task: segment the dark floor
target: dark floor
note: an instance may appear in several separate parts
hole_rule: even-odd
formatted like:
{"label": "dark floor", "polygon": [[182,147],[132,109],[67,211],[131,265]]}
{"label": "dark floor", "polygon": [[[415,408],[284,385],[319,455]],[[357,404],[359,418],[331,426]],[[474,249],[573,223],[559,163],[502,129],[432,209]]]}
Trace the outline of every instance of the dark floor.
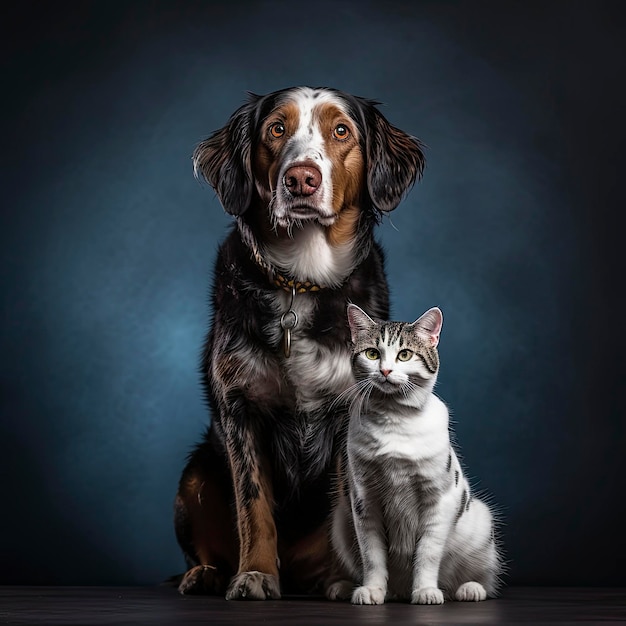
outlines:
{"label": "dark floor", "polygon": [[332,603],[320,598],[289,597],[278,601],[254,602],[228,602],[222,598],[181,596],[171,587],[44,587],[0,586],[0,624],[126,625],[224,624],[238,625],[252,623],[305,625],[310,624],[342,625],[355,624],[431,625],[448,624],[569,624],[584,625],[610,623],[626,625],[626,589],[558,588],[517,587],[505,589],[499,599],[478,603],[448,603],[441,606],[417,606],[395,603],[378,606],[353,606],[348,603]]}

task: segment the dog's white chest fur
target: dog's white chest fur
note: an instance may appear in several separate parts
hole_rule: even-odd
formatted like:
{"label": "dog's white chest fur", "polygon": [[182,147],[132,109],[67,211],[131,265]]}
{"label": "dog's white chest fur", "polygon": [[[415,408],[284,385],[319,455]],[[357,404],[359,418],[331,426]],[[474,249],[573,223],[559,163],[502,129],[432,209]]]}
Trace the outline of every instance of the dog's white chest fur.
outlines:
{"label": "dog's white chest fur", "polygon": [[[282,359],[284,374],[295,394],[298,410],[307,413],[315,412],[337,396],[354,382],[350,361],[350,353],[347,346],[338,346],[328,347],[315,340],[308,337],[306,331],[310,326],[318,303],[315,294],[310,293],[296,294],[292,299],[290,294],[284,291],[278,291],[277,296],[281,311],[287,311],[291,305],[298,318],[297,325],[292,331],[291,355]],[[277,339],[282,342],[284,332],[277,323]]]}
{"label": "dog's white chest fur", "polygon": [[284,239],[266,247],[265,252],[268,261],[273,265],[282,269],[286,269],[288,274],[324,286],[333,287],[341,284],[354,268],[354,259],[353,242],[343,245],[333,246],[328,243],[323,227],[318,224],[308,224],[305,228],[294,231],[291,238]]}

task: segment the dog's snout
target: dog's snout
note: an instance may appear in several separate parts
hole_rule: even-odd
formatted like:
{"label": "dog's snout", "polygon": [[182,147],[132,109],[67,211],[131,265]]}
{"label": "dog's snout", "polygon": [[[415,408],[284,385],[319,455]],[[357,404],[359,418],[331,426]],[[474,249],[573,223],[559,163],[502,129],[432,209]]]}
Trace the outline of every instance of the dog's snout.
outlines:
{"label": "dog's snout", "polygon": [[292,196],[311,196],[318,188],[322,181],[322,176],[321,172],[316,166],[308,164],[309,165],[298,165],[290,167],[285,173],[283,181],[286,188]]}

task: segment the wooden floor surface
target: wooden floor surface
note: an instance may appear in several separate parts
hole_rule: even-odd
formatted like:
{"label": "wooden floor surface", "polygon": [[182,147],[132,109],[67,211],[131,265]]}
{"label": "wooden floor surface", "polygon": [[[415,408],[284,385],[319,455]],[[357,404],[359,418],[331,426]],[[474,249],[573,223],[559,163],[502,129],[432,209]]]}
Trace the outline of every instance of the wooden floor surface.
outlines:
{"label": "wooden floor surface", "polygon": [[101,625],[159,625],[200,624],[210,625],[279,624],[345,626],[352,624],[391,624],[398,626],[485,624],[571,624],[575,625],[626,624],[626,589],[513,587],[505,589],[500,598],[479,603],[450,602],[440,606],[413,606],[409,604],[391,603],[380,606],[353,606],[348,603],[333,603],[320,598],[287,597],[279,601],[252,602],[248,601],[228,602],[222,598],[179,595],[174,588],[166,587],[42,587],[0,586],[0,624]]}

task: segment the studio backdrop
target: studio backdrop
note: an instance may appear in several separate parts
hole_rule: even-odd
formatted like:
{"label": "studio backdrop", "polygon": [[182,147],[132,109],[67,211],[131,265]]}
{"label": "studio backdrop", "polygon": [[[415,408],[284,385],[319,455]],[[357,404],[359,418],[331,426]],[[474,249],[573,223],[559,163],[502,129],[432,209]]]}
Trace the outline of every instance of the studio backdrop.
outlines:
{"label": "studio backdrop", "polygon": [[200,385],[200,351],[210,318],[210,277],[217,247],[232,224],[209,187],[194,179],[190,157],[197,143],[222,126],[250,91],[259,94],[294,85],[330,86],[378,101],[389,122],[424,141],[427,160],[424,178],[376,231],[386,253],[393,319],[412,320],[433,305],[444,312],[438,394],[450,407],[463,460],[475,489],[487,495],[499,513],[510,584],[624,585],[624,432],[620,380],[624,309],[612,295],[623,288],[617,260],[621,245],[610,214],[624,200],[614,178],[623,148],[623,45],[611,3],[322,1],[309,5],[287,2],[23,2],[11,8],[5,22],[2,169],[0,376],[0,582],[16,584],[153,584],[185,569],[173,532],[173,500],[185,458],[210,421]]}

